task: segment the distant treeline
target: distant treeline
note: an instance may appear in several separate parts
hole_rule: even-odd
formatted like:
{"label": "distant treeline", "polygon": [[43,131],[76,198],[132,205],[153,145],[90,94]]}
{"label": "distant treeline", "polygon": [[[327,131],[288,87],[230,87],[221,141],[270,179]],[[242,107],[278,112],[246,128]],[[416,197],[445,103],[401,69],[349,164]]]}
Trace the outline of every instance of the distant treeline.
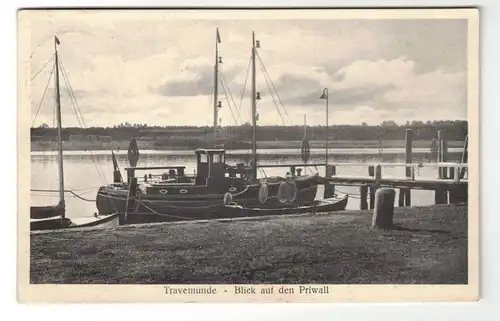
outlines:
{"label": "distant treeline", "polygon": [[[329,127],[329,139],[345,141],[352,140],[403,140],[405,129],[411,128],[415,131],[414,140],[431,140],[437,137],[437,130],[446,130],[447,140],[463,141],[467,134],[467,121],[457,120],[459,121],[415,121],[400,125],[392,121],[385,121],[376,126],[364,124],[358,125],[334,125]],[[63,128],[62,132],[63,140],[69,140],[70,135],[92,135],[106,137],[116,141],[129,140],[133,137],[155,139],[165,139],[178,137],[202,139],[213,134],[212,127],[180,126],[149,126],[145,124],[126,124],[110,127],[92,127],[85,129],[74,127]],[[259,126],[257,132],[257,141],[273,141],[277,140],[288,141],[302,140],[304,136],[304,126]],[[252,126],[247,123],[243,125],[223,127],[220,132],[220,136],[242,141],[248,141],[252,139]],[[52,140],[56,135],[56,129],[43,125],[31,129],[32,140]],[[306,126],[308,140],[325,140],[325,126]]]}

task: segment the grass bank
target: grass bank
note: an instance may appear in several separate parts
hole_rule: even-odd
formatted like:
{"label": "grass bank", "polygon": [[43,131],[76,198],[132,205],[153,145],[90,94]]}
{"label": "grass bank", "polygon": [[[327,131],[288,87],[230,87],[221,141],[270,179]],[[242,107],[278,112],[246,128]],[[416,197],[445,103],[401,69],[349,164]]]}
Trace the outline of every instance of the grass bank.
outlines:
{"label": "grass bank", "polygon": [[168,224],[125,226],[110,230],[64,231],[37,233],[31,234],[31,283],[113,283],[172,283],[200,284],[217,283],[265,283],[398,284],[467,284],[467,205],[447,205],[396,209],[395,218],[397,229],[384,231],[370,229],[371,211],[346,211],[323,215],[306,214],[301,216],[264,218],[230,221],[195,222]]}
{"label": "grass bank", "polygon": [[[114,141],[108,142],[98,141],[94,142],[76,141],[63,141],[63,150],[108,150],[112,149],[117,150],[127,150],[129,141]],[[201,142],[196,146],[189,146],[189,144],[182,145],[182,144],[171,145],[165,144],[159,145],[152,141],[138,141],[140,150],[191,150],[195,148],[211,146],[210,144]],[[338,148],[342,149],[355,148],[379,148],[379,141],[330,141],[328,145],[331,148]],[[302,141],[259,141],[257,148],[274,149],[300,149],[302,145]],[[48,141],[31,141],[31,151],[53,151],[57,150],[57,143]],[[405,148],[404,140],[388,140],[383,142],[383,148]],[[413,148],[429,148],[431,142],[427,141],[414,141]],[[325,141],[310,141],[311,148],[325,148]],[[450,141],[447,147],[454,148],[463,148],[463,142],[459,141]],[[229,145],[226,149],[240,149],[237,143],[234,148]]]}

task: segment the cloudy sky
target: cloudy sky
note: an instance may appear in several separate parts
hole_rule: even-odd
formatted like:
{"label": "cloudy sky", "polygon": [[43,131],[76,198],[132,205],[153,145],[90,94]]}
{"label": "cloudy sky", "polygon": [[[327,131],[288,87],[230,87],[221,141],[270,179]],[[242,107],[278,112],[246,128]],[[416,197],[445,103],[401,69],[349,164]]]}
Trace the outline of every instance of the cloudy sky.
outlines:
{"label": "cloudy sky", "polygon": [[[60,40],[59,53],[87,126],[106,126],[125,122],[155,125],[212,125],[213,70],[216,26],[220,29],[222,43],[218,45],[224,63],[219,67],[234,99],[230,101],[234,114],[240,105],[238,124],[250,120],[249,79],[241,105],[240,100],[251,52],[251,36],[253,30],[261,44],[259,55],[283,103],[292,125],[302,124],[305,113],[309,124],[325,124],[325,101],[318,99],[324,87],[329,88],[330,124],[377,124],[384,120],[394,120],[400,124],[408,120],[466,119],[467,20],[423,20],[269,19],[231,19],[226,14],[219,19],[170,19],[164,14],[146,15],[141,13],[134,16],[115,14],[111,16],[46,14],[31,18],[31,78],[51,57],[53,50],[53,37],[56,33]],[[257,63],[257,88],[263,99],[258,103],[259,124],[284,124],[270,94],[261,66]],[[50,65],[31,82],[31,114],[33,119],[37,110],[50,73]],[[51,82],[35,123],[53,123],[53,82]],[[64,126],[74,126],[78,124],[62,77],[61,96]],[[224,91],[221,87],[219,91],[223,107],[220,113],[223,125],[235,125]]]}

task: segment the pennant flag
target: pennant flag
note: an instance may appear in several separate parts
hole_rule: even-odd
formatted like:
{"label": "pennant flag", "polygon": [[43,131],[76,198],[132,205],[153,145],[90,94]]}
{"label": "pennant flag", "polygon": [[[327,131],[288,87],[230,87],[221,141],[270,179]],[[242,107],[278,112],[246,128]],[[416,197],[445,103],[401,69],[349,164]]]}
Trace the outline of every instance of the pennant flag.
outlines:
{"label": "pennant flag", "polygon": [[58,46],[60,43],[59,38],[58,40],[57,36],[55,36],[55,41]]}
{"label": "pennant flag", "polygon": [[221,38],[220,37],[219,30],[217,27],[216,35],[218,44],[219,43],[221,43]]}

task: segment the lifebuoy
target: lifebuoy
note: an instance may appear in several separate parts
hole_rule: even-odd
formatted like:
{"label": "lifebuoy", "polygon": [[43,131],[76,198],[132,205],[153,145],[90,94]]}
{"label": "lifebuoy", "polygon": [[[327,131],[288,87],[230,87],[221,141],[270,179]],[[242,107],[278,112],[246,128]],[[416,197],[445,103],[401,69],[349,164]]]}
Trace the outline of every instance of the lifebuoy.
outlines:
{"label": "lifebuoy", "polygon": [[164,189],[160,189],[159,192],[164,195],[168,193],[168,190]]}
{"label": "lifebuoy", "polygon": [[294,181],[286,181],[281,183],[278,189],[278,193],[277,197],[280,203],[291,203],[296,200],[297,193],[297,189],[296,185]]}
{"label": "lifebuoy", "polygon": [[181,194],[185,194],[189,192],[185,189],[180,189],[179,193],[180,192]]}
{"label": "lifebuoy", "polygon": [[268,197],[268,187],[266,183],[262,183],[259,189],[258,197],[259,201],[263,204],[267,201]]}
{"label": "lifebuoy", "polygon": [[229,188],[229,192],[233,193],[237,191],[237,188],[233,186]]}

